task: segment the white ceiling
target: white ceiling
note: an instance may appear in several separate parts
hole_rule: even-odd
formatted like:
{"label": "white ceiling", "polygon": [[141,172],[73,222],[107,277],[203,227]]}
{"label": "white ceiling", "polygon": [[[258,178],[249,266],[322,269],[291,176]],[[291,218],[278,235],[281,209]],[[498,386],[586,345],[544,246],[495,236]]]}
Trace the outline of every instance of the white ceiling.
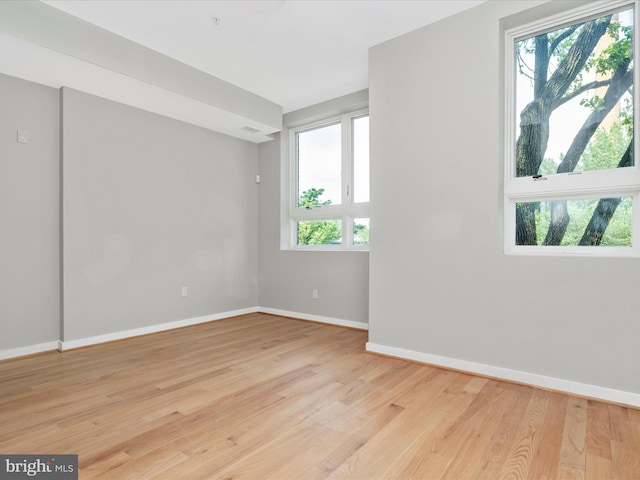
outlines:
{"label": "white ceiling", "polygon": [[[194,1],[110,0],[106,1],[46,0],[50,5],[268,99],[282,106],[286,112],[359,90],[367,88],[367,59],[369,47],[481,3],[477,1],[430,0],[416,1],[358,0],[354,1],[308,0]],[[213,17],[221,20],[216,27]]]}
{"label": "white ceiling", "polygon": [[[368,84],[368,48],[476,5],[486,0],[236,0],[232,1],[200,0],[43,0],[44,3],[255,94],[279,105],[287,112],[367,88]],[[70,78],[76,68],[80,77],[81,62],[58,68],[53,67],[61,60],[60,52],[54,52],[58,57],[47,60],[49,78],[62,71]],[[6,64],[17,55],[7,51],[2,63]],[[13,45],[9,48],[25,50],[21,55],[28,55],[25,45]],[[21,77],[8,66],[0,71]],[[30,59],[24,59],[22,69],[29,69]],[[50,78],[42,82],[56,87],[56,82]],[[30,73],[30,80],[38,81],[34,74]],[[102,91],[90,92],[107,96]]]}

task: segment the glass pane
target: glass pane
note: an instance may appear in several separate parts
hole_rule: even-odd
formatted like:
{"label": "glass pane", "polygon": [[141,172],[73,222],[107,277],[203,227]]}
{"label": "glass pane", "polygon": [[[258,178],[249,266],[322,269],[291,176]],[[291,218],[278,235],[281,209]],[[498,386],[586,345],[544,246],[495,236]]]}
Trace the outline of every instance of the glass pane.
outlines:
{"label": "glass pane", "polygon": [[[516,222],[516,245],[597,246],[632,246],[632,198],[628,197],[618,198],[586,199],[537,202],[525,202],[516,204],[516,217],[531,218],[532,222]],[[534,231],[522,231],[521,225],[535,224]]]}
{"label": "glass pane", "polygon": [[582,23],[568,26],[540,35],[522,40],[516,43],[516,161],[516,177],[619,168],[634,165],[629,149],[634,129],[633,100],[633,8],[626,7],[622,11]]}
{"label": "glass pane", "polygon": [[341,243],[342,231],[341,220],[320,220],[318,221],[300,221],[297,225],[297,245],[338,245]]}
{"label": "glass pane", "polygon": [[353,120],[353,193],[353,201],[357,203],[360,202],[369,202],[369,116],[357,118]]}
{"label": "glass pane", "polygon": [[369,223],[371,219],[367,218],[355,218],[353,226],[353,245],[369,245],[370,231]]}
{"label": "glass pane", "polygon": [[297,149],[297,189],[298,206],[305,207],[334,204],[341,204],[341,126],[339,123],[307,131],[296,133]]}

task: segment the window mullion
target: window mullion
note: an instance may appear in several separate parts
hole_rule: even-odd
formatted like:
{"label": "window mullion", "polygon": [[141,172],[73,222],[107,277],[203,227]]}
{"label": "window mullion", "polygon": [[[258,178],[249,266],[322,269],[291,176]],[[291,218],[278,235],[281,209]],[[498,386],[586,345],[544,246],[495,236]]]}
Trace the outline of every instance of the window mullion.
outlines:
{"label": "window mullion", "polygon": [[328,206],[317,207],[308,209],[306,208],[296,208],[291,210],[291,218],[298,220],[323,219],[338,219],[341,217],[343,209],[340,205],[326,205]]}
{"label": "window mullion", "polygon": [[343,204],[348,205],[352,203],[353,193],[353,186],[352,179],[353,165],[352,154],[353,150],[352,143],[352,130],[351,125],[352,123],[350,115],[343,115],[342,120],[342,185],[344,200]]}
{"label": "window mullion", "polygon": [[353,203],[353,162],[352,119],[350,115],[344,115],[342,118],[342,173],[343,191],[345,195],[344,205],[342,219],[343,226],[342,235],[342,240],[343,246],[347,248],[353,244],[353,218],[345,213]]}

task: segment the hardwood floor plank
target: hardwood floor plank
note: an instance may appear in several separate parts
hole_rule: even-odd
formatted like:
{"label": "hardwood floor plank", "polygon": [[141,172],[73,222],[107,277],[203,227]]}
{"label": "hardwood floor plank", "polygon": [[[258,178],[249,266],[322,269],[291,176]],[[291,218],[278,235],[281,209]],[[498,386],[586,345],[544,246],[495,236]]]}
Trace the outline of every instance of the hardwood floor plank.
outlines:
{"label": "hardwood floor plank", "polygon": [[586,450],[588,454],[606,459],[610,461],[612,457],[611,446],[611,431],[609,411],[607,405],[601,402],[590,400],[588,401],[587,422],[587,427]]}
{"label": "hardwood floor plank", "polygon": [[[455,418],[470,402],[469,398],[444,393],[431,401],[430,406],[418,411],[410,412],[406,410],[385,428],[381,431],[382,435],[373,438],[359,449],[327,477],[331,479],[348,478],[360,479],[381,478],[429,478],[421,473],[420,469],[426,465],[422,462],[421,447],[427,436],[448,419]],[[412,461],[416,462],[407,466],[405,462]]]}
{"label": "hardwood floor plank", "polygon": [[458,426],[473,415],[473,405],[477,398],[476,394],[465,393],[464,388],[468,383],[471,377],[456,375],[449,382],[441,394],[434,399],[424,395],[415,399],[407,409],[406,413],[407,417],[418,419],[419,412],[415,412],[416,408],[431,413],[429,417],[412,428],[416,433],[412,435],[409,429],[409,438],[416,438],[402,452],[392,464],[383,471],[385,476],[391,478],[440,478],[452,462],[453,457],[450,453],[449,446],[455,443],[454,439]]}
{"label": "hardwood floor plank", "polygon": [[48,352],[19,359],[0,361],[0,453],[78,453],[81,479],[183,480],[239,478],[266,479],[482,479],[533,479],[640,480],[640,411],[364,352],[367,332],[264,314],[252,314],[65,352]]}
{"label": "hardwood floor plank", "polygon": [[301,472],[300,478],[314,477],[319,478],[323,478],[330,474],[369,441],[381,430],[385,427],[405,409],[395,404],[390,404],[378,413],[368,422],[346,438],[343,442],[339,443],[328,455],[321,457],[319,461],[313,462],[311,467]]}
{"label": "hardwood floor plank", "polygon": [[[450,437],[449,451],[445,454],[439,453],[452,459],[441,479],[456,480],[462,478],[471,478],[475,476],[482,463],[490,444],[491,439],[501,425],[501,416],[494,413],[508,411],[517,404],[517,396],[514,392],[507,390],[498,390],[493,394],[494,398],[489,410],[484,408],[476,412],[473,416],[475,421],[464,421],[465,426],[472,426],[473,429],[465,428],[466,431],[459,430],[457,435]],[[478,395],[478,399],[482,398]]]}
{"label": "hardwood floor plank", "polygon": [[611,435],[610,420],[607,405],[600,402],[588,400],[587,421],[586,456],[586,465],[585,476],[586,480],[594,480],[614,478],[611,445]]}
{"label": "hardwood floor plank", "polygon": [[578,478],[583,479],[585,474],[586,456],[587,414],[587,407],[588,403],[586,399],[572,397],[569,401],[561,446],[560,463],[561,474],[574,478]]}
{"label": "hardwood floor plank", "polygon": [[587,480],[591,480],[614,479],[613,466],[612,460],[587,453],[586,459],[585,478]]}
{"label": "hardwood floor plank", "polygon": [[[444,392],[448,387],[460,377],[450,372],[443,371],[440,375],[435,376],[426,389],[389,424],[381,431],[381,435],[377,435],[360,447],[340,465],[331,472],[329,478],[364,478],[375,478],[379,476],[391,478],[394,474],[387,471],[405,467],[402,459],[414,458],[414,451],[419,448],[423,438],[445,418],[454,414],[471,401],[470,396],[457,396]],[[395,459],[389,468],[390,459]]]}
{"label": "hardwood floor plank", "polygon": [[126,463],[131,459],[125,452],[117,452],[116,454],[104,458],[89,465],[89,466],[82,469],[82,476],[83,480],[91,479],[108,472],[107,475],[121,465]]}
{"label": "hardwood floor plank", "polygon": [[612,451],[612,458],[614,477],[615,480],[630,480],[640,478],[640,458],[638,444],[640,441],[639,426],[636,420],[634,423],[634,414],[630,415],[628,409],[614,405],[608,405],[611,425]]}
{"label": "hardwood floor plank", "polygon": [[559,477],[558,470],[560,466],[561,450],[565,422],[569,401],[567,395],[549,392],[546,411],[543,424],[540,426],[539,437],[539,446],[531,466],[529,473],[528,478],[542,480],[552,480]]}
{"label": "hardwood floor plank", "polygon": [[519,386],[511,390],[516,398],[511,408],[504,412],[498,412],[494,415],[500,419],[500,423],[489,440],[487,445],[482,454],[476,470],[470,478],[479,478],[494,479],[498,477],[506,461],[508,453],[516,439],[519,429],[519,424],[525,413],[529,404],[533,391],[532,387]]}
{"label": "hardwood floor plank", "polygon": [[539,433],[543,423],[549,396],[548,392],[534,390],[530,401],[521,423],[520,428],[515,441],[512,445],[506,461],[498,478],[506,480],[511,478],[524,479],[529,478],[529,472],[539,446]]}

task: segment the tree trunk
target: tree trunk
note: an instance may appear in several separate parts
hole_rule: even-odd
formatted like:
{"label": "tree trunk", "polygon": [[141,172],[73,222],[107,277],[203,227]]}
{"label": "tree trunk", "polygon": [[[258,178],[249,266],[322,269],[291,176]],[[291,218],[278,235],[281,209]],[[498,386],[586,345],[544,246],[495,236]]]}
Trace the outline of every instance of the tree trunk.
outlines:
{"label": "tree trunk", "polygon": [[572,172],[575,168],[587,145],[595,132],[605,118],[619,101],[624,94],[631,86],[633,82],[633,71],[627,69],[631,61],[629,59],[618,67],[611,80],[604,97],[602,106],[594,110],[586,120],[576,136],[562,161],[558,167],[557,173],[563,173]]}
{"label": "tree trunk", "polygon": [[536,207],[534,203],[521,203],[516,206],[516,245],[536,245],[537,243],[535,219],[535,213]]}
{"label": "tree trunk", "polygon": [[596,208],[593,213],[589,223],[579,243],[580,246],[598,246],[601,244],[602,238],[607,227],[621,200],[621,198],[603,198],[599,200]]}
{"label": "tree trunk", "polygon": [[569,223],[570,219],[567,208],[567,200],[551,201],[550,204],[550,208],[551,212],[550,223],[543,245],[560,245]]}
{"label": "tree trunk", "polygon": [[[630,59],[618,67],[605,94],[602,107],[594,110],[585,121],[572,143],[567,153],[558,167],[557,173],[568,173],[574,170],[592,137],[597,129],[605,118],[632,84],[633,80],[633,71],[627,71]],[[551,221],[543,245],[559,245],[566,231],[570,218],[567,211],[566,202],[552,202],[558,210],[557,214],[551,216]]]}
{"label": "tree trunk", "polygon": [[[621,201],[621,198],[601,198],[598,203],[579,243],[580,246],[597,246],[601,244],[602,238],[611,219]],[[632,160],[633,140],[628,147],[618,165],[618,168],[631,166],[633,164]]]}
{"label": "tree trunk", "polygon": [[[600,38],[604,35],[610,22],[610,16],[603,19],[586,22],[565,57],[550,78],[546,81],[548,61],[552,53],[548,51],[548,35],[541,35],[535,38],[536,52],[534,79],[534,100],[523,109],[520,118],[520,134],[516,144],[516,177],[531,176],[537,174],[546,150],[549,136],[549,119],[554,109],[561,104],[561,100],[586,63]],[[525,204],[516,215],[516,245],[533,245],[537,243],[535,223],[535,212],[533,206],[529,207]]]}

